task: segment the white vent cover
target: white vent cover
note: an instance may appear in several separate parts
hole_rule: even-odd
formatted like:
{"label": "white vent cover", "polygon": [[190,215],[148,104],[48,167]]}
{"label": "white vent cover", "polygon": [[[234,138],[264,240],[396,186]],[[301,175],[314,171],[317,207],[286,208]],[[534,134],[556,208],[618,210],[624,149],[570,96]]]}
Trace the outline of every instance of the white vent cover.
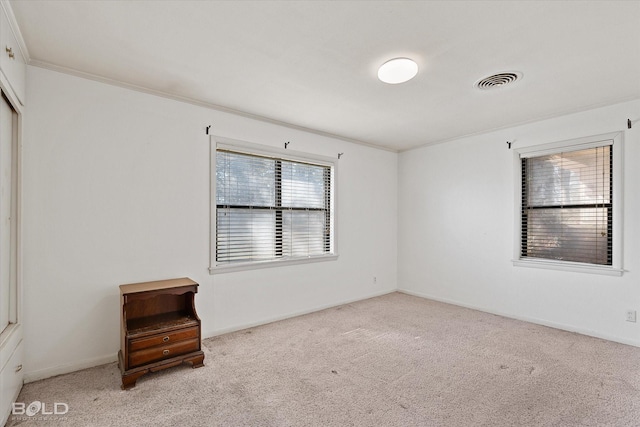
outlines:
{"label": "white vent cover", "polygon": [[522,73],[518,72],[503,72],[486,77],[476,82],[474,86],[480,89],[485,90],[493,89],[501,87],[514,82],[522,78]]}

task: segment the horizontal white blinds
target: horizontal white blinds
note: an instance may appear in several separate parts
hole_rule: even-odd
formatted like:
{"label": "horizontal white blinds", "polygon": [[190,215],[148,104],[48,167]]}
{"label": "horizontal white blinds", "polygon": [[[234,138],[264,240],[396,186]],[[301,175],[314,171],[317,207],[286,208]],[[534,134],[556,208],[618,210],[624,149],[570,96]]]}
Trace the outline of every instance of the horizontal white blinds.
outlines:
{"label": "horizontal white blinds", "polygon": [[521,159],[522,165],[522,204],[521,257],[527,257],[551,259],[605,265],[612,265],[612,145],[606,145],[582,150],[550,154]]}
{"label": "horizontal white blinds", "polygon": [[272,261],[328,254],[331,250],[331,168],[326,166],[217,149],[216,158],[216,261],[217,265],[244,262]]}
{"label": "horizontal white blinds", "polygon": [[573,143],[568,146],[561,143],[556,143],[540,146],[536,146],[519,149],[520,157],[521,158],[537,157],[556,154],[559,152],[567,153],[575,151],[581,151],[593,148],[603,147],[609,145],[613,145],[614,140],[609,137],[606,137],[601,140],[596,140],[585,142],[581,142]]}

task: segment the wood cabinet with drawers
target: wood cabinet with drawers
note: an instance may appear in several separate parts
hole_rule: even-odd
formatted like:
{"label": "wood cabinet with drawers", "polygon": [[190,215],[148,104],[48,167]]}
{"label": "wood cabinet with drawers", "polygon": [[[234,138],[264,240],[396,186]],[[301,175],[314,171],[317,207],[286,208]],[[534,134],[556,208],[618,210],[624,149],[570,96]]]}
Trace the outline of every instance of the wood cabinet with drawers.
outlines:
{"label": "wood cabinet with drawers", "polygon": [[201,323],[195,309],[195,296],[199,284],[188,278],[120,285],[121,303],[121,348],[119,352],[119,364],[122,376],[122,388],[127,389],[135,386],[137,379],[148,372],[153,372],[189,362],[195,368],[203,366],[204,354],[201,349]]}

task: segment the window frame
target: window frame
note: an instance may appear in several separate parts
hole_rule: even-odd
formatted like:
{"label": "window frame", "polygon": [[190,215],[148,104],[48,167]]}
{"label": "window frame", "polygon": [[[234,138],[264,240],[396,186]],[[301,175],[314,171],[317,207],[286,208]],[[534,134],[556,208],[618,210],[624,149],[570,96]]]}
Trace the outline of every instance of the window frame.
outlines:
{"label": "window frame", "polygon": [[[545,144],[514,149],[513,157],[514,165],[514,205],[515,209],[513,253],[512,264],[517,267],[527,267],[618,276],[623,275],[623,197],[623,132],[618,132],[609,133]],[[605,265],[548,259],[523,257],[521,253],[522,225],[522,165],[521,158],[526,157],[532,157],[597,147],[611,144],[613,162],[612,185],[612,265]]]}
{"label": "window frame", "polygon": [[[209,274],[215,274],[265,268],[338,260],[337,205],[337,180],[338,164],[337,159],[318,155],[243,141],[212,135],[210,139],[210,240],[210,257]],[[217,186],[216,167],[217,150],[226,150],[249,155],[278,158],[278,159],[296,162],[310,163],[316,165],[329,167],[331,175],[330,180],[330,207],[329,211],[331,232],[330,241],[330,252],[322,255],[313,255],[299,258],[231,263],[218,263],[216,259],[216,237],[217,206],[216,191]]]}

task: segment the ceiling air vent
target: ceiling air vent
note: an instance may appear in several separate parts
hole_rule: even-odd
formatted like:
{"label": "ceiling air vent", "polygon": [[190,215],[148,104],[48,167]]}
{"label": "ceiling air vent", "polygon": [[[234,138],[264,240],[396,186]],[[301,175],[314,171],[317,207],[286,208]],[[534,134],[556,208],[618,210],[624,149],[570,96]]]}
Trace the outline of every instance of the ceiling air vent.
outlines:
{"label": "ceiling air vent", "polygon": [[522,78],[522,74],[518,72],[503,72],[486,77],[476,82],[474,86],[480,89],[485,90],[493,89],[501,87],[514,82]]}

